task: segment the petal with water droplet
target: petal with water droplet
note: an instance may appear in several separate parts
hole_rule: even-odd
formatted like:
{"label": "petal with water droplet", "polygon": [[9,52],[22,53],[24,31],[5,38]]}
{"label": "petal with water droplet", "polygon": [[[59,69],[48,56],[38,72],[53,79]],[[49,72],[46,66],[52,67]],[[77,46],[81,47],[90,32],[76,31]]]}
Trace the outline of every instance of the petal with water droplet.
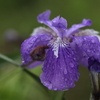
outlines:
{"label": "petal with water droplet", "polygon": [[97,37],[95,36],[82,36],[80,37],[75,37],[73,41],[74,44],[76,44],[76,50],[78,54],[79,58],[79,60],[84,66],[89,67],[89,62],[88,64],[89,58],[93,58],[93,59],[98,61],[99,63],[100,61],[100,43]]}
{"label": "petal with water droplet", "polygon": [[[75,86],[75,85],[74,81],[78,81],[79,74],[78,71],[78,64],[75,52],[70,48],[68,47],[59,47],[58,58],[56,58],[53,52],[52,48],[51,48],[48,50],[46,60],[45,58],[43,69],[42,67],[43,72],[40,77],[42,83],[51,90],[57,90],[64,91],[69,89]],[[44,84],[45,81],[48,84]],[[70,63],[70,62],[73,64],[73,68],[72,65]],[[76,60],[75,60],[72,58],[76,58]],[[51,89],[51,85],[52,83],[52,87]]]}

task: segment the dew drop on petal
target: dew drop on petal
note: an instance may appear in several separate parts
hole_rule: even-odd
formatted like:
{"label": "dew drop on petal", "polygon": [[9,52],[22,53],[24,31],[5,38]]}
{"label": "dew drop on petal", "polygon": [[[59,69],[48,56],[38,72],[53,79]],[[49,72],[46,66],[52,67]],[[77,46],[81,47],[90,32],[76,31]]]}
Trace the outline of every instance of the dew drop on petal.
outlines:
{"label": "dew drop on petal", "polygon": [[64,79],[64,77],[61,78]]}
{"label": "dew drop on petal", "polygon": [[54,90],[57,90],[57,88],[54,88]]}
{"label": "dew drop on petal", "polygon": [[88,52],[90,52],[89,48],[87,51]]}
{"label": "dew drop on petal", "polygon": [[92,40],[90,41],[93,43],[96,41]]}
{"label": "dew drop on petal", "polygon": [[67,69],[65,67],[64,74],[67,74]]}
{"label": "dew drop on petal", "polygon": [[52,89],[52,84],[51,84],[47,87],[50,89]]}
{"label": "dew drop on petal", "polygon": [[23,64],[25,61],[22,61]]}
{"label": "dew drop on petal", "polygon": [[76,60],[76,58],[72,58],[74,59],[75,62]]}
{"label": "dew drop on petal", "polygon": [[83,39],[86,40],[86,38]]}
{"label": "dew drop on petal", "polygon": [[65,81],[67,81],[67,78],[65,78]]}
{"label": "dew drop on petal", "polygon": [[46,87],[48,85],[45,81],[44,84]]}
{"label": "dew drop on petal", "polygon": [[70,67],[74,68],[72,67],[74,67],[73,63],[70,63]]}

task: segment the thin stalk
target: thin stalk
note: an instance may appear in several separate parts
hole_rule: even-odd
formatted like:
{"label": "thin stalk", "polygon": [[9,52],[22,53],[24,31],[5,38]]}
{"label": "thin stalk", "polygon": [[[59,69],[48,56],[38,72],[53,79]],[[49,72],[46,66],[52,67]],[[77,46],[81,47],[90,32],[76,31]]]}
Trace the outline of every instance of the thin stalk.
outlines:
{"label": "thin stalk", "polygon": [[92,91],[91,95],[90,100],[100,100],[100,73],[94,71],[90,71],[90,75],[92,87]]}
{"label": "thin stalk", "polygon": [[30,72],[30,71],[23,67],[20,67],[20,64],[17,62],[2,54],[0,54],[0,58],[18,67],[22,68],[22,70],[28,74],[30,76],[37,82],[47,91],[47,88],[43,86],[38,76],[33,73]]}
{"label": "thin stalk", "polygon": [[0,53],[0,58],[16,66],[20,66],[21,65],[8,57]]}
{"label": "thin stalk", "polygon": [[64,96],[65,92],[63,91],[57,91],[56,95],[55,100],[64,100]]}

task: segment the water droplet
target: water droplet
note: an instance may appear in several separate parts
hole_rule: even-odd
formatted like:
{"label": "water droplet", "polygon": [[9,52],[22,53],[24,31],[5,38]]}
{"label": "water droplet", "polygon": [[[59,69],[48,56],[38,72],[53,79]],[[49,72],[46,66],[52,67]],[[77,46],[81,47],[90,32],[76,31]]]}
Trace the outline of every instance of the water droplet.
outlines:
{"label": "water droplet", "polygon": [[70,67],[74,68],[72,67],[74,67],[73,63],[70,63]]}
{"label": "water droplet", "polygon": [[87,51],[88,52],[90,52],[89,48]]}
{"label": "water droplet", "polygon": [[90,41],[93,43],[96,41],[92,40]]}
{"label": "water droplet", "polygon": [[75,60],[76,62],[76,58],[72,58]]}
{"label": "water droplet", "polygon": [[65,67],[64,74],[67,74],[67,69]]}
{"label": "water droplet", "polygon": [[22,61],[23,64],[25,61]]}
{"label": "water droplet", "polygon": [[54,90],[57,90],[57,88],[54,88]]}
{"label": "water droplet", "polygon": [[83,39],[86,40],[86,38]]}
{"label": "water droplet", "polygon": [[64,77],[61,78],[64,79]]}
{"label": "water droplet", "polygon": [[47,87],[50,89],[52,89],[52,84],[51,84]]}
{"label": "water droplet", "polygon": [[48,85],[45,81],[44,84],[46,87]]}
{"label": "water droplet", "polygon": [[67,81],[67,78],[65,78],[65,81]]}

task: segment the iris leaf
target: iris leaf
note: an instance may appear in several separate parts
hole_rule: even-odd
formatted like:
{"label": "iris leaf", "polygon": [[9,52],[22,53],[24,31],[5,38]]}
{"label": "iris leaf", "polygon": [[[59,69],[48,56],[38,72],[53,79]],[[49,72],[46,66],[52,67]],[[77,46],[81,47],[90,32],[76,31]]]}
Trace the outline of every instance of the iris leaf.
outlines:
{"label": "iris leaf", "polygon": [[[30,76],[37,82],[47,91],[47,88],[43,86],[38,76],[31,72],[25,68],[22,68],[22,70],[28,74]],[[19,63],[13,60],[6,56],[2,54],[0,54],[0,58],[16,66],[21,68]]]}

